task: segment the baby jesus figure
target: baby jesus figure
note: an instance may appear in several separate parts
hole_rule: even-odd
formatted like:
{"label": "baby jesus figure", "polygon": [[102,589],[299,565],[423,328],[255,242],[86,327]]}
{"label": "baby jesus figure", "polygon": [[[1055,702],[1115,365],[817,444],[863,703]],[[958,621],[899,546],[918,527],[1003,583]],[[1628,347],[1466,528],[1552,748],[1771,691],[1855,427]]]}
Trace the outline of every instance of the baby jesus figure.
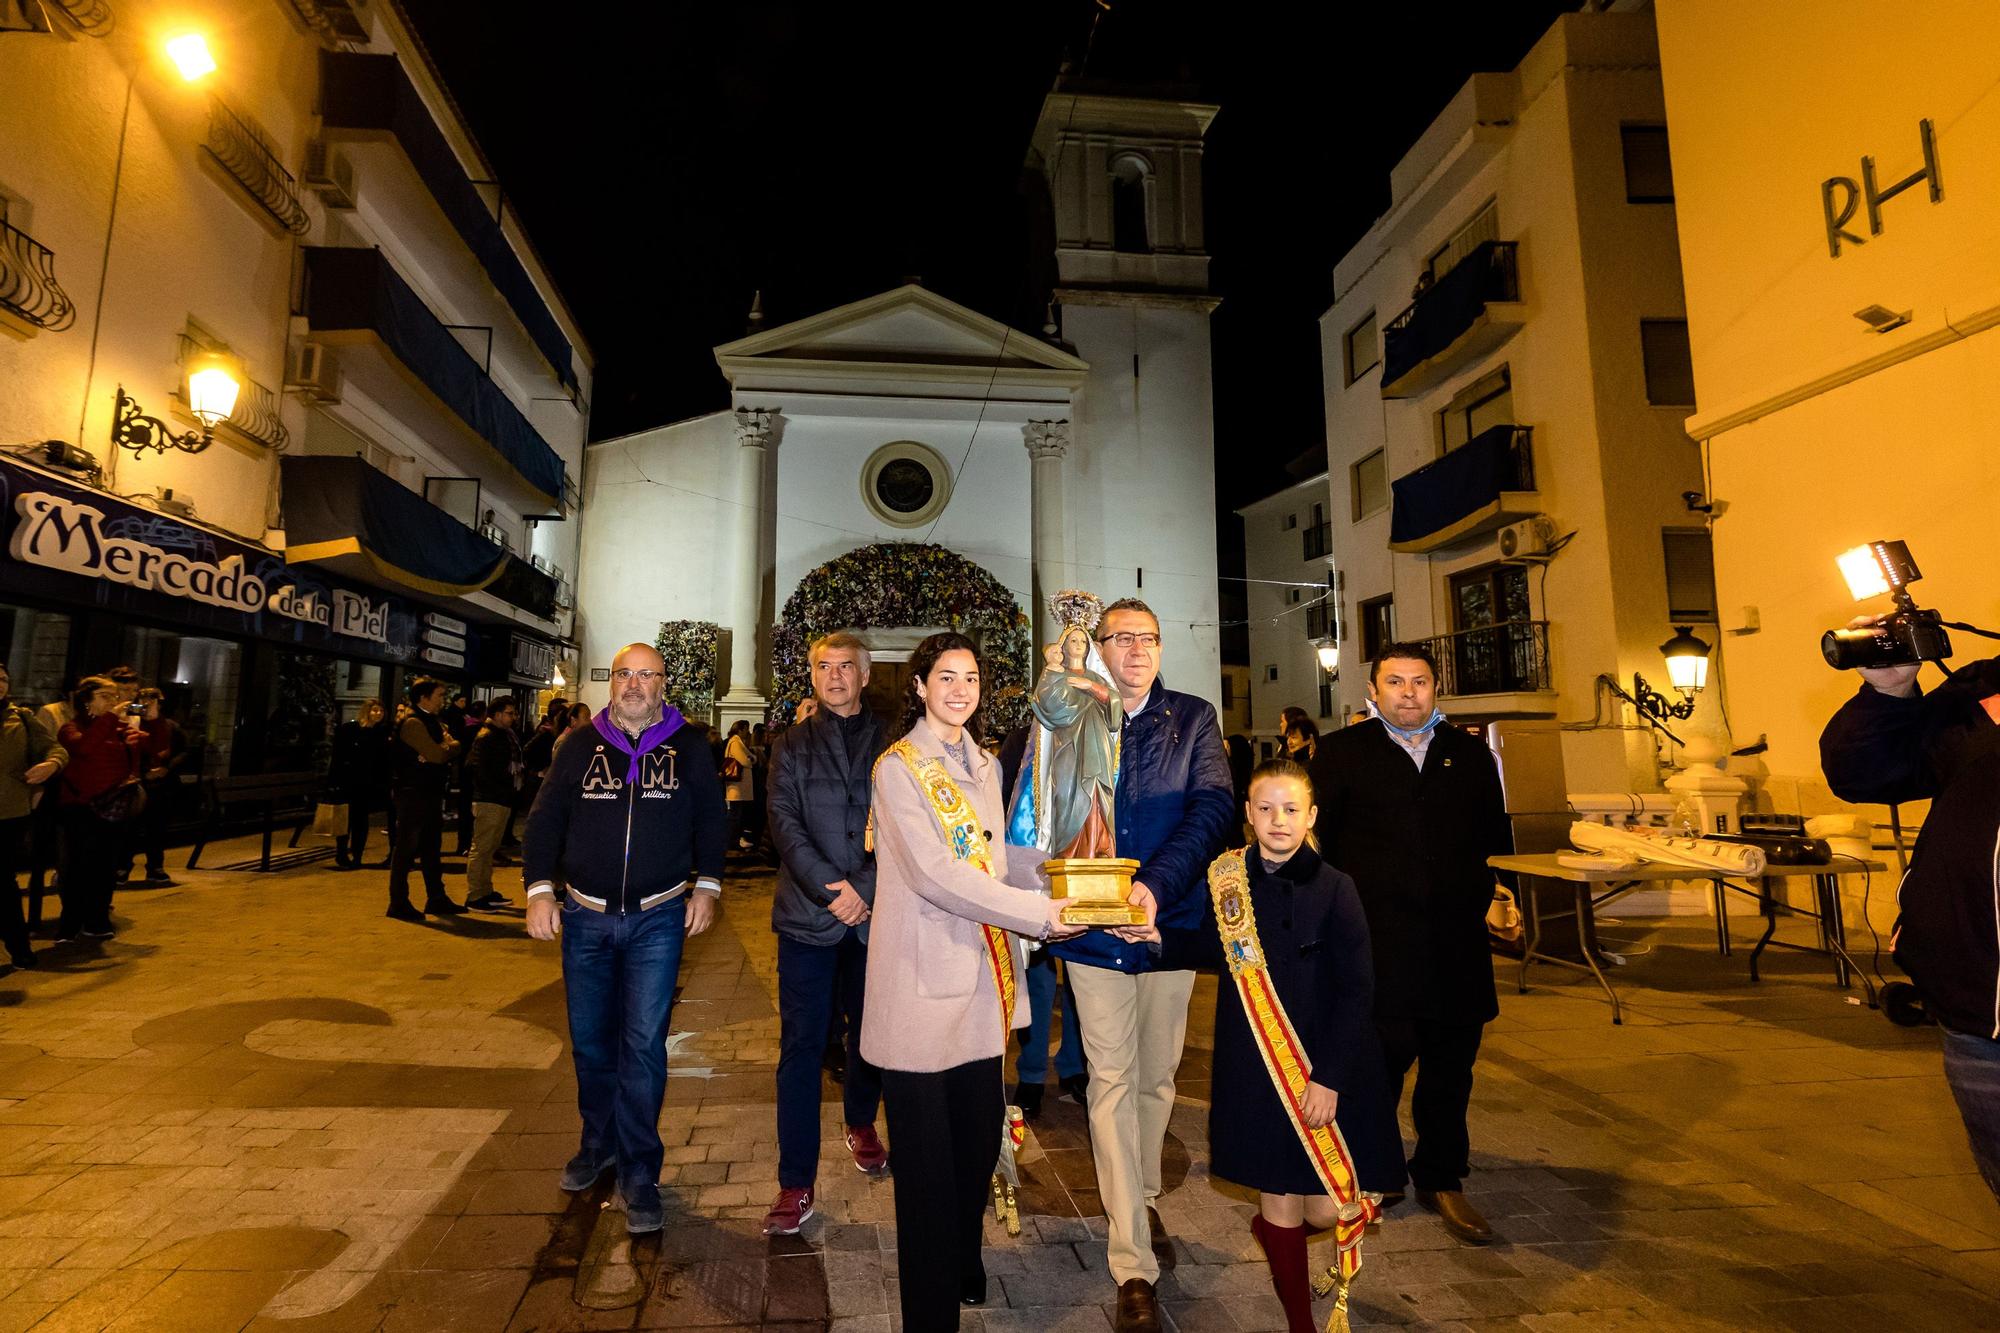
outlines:
{"label": "baby jesus figure", "polygon": [[1123,714],[1110,686],[1089,664],[1091,645],[1088,630],[1073,623],[1045,653],[1046,667],[1033,696],[1032,712],[1044,731],[1043,743],[1047,745],[1047,823],[1050,855],[1057,858],[1108,858],[1116,856],[1112,819]]}

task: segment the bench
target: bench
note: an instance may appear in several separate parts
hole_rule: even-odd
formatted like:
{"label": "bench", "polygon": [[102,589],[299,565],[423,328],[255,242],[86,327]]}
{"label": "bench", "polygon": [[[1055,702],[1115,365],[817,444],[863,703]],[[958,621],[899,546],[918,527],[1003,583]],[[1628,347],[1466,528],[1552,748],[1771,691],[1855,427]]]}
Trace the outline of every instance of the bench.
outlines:
{"label": "bench", "polygon": [[211,778],[204,783],[204,796],[207,812],[186,863],[188,869],[195,869],[202,852],[208,843],[224,836],[226,808],[255,805],[262,836],[262,847],[257,869],[260,873],[272,870],[272,838],[279,819],[297,819],[288,846],[296,848],[302,833],[310,825],[314,812],[314,796],[324,785],[324,779],[310,771]]}

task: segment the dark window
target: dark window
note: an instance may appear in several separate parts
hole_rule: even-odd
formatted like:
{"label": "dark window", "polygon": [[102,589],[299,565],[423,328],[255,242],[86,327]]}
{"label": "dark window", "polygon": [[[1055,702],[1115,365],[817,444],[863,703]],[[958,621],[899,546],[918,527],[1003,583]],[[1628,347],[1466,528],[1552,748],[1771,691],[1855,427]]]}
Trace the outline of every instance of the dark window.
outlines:
{"label": "dark window", "polygon": [[1284,519],[1283,528],[1284,531],[1291,531],[1296,529],[1298,517],[1296,514],[1287,514]]}
{"label": "dark window", "polygon": [[1677,623],[1718,623],[1711,537],[1705,529],[1664,529],[1662,534],[1669,621]]}
{"label": "dark window", "polygon": [[901,458],[888,461],[878,472],[875,483],[876,496],[885,507],[896,513],[916,513],[929,504],[935,491],[935,481],[929,469],[916,459]]}
{"label": "dark window", "polygon": [[1350,470],[1351,496],[1351,518],[1357,521],[1388,506],[1390,497],[1385,458],[1383,450],[1376,450],[1352,465]]}
{"label": "dark window", "polygon": [[1235,704],[1235,685],[1233,675],[1225,673],[1221,681],[1221,698],[1222,706],[1225,711],[1232,709]]}
{"label": "dark window", "polygon": [[1322,719],[1330,718],[1334,712],[1333,696],[1334,674],[1322,670],[1319,674],[1318,701],[1318,717]]}
{"label": "dark window", "polygon": [[1453,576],[1450,582],[1454,634],[1450,638],[1452,694],[1469,695],[1522,691],[1536,688],[1534,641],[1527,569],[1517,565],[1492,565]]}
{"label": "dark window", "polygon": [[1448,272],[1486,241],[1498,240],[1497,217],[1497,201],[1490,201],[1449,240],[1432,253],[1427,260],[1425,274],[1431,281],[1442,279]]}
{"label": "dark window", "polygon": [[1279,679],[1278,667],[1274,665],[1267,665],[1265,670],[1267,683],[1274,683]]}
{"label": "dark window", "polygon": [[1687,321],[1683,320],[1642,320],[1641,324],[1643,361],[1647,398],[1652,405],[1693,408],[1696,403]]}
{"label": "dark window", "polygon": [[1344,339],[1345,381],[1350,384],[1381,362],[1381,341],[1378,335],[1375,311],[1370,310],[1359,323],[1347,332]]}
{"label": "dark window", "polygon": [[1628,203],[1666,203],[1674,200],[1673,184],[1666,128],[1662,126],[1624,126],[1621,131],[1623,160]]}
{"label": "dark window", "polygon": [[1362,601],[1357,609],[1362,639],[1362,661],[1373,662],[1382,646],[1395,642],[1394,625],[1393,595],[1386,595]]}
{"label": "dark window", "polygon": [[1494,425],[1514,425],[1510,369],[1505,365],[1482,377],[1455,395],[1437,415],[1437,432],[1440,454],[1455,450]]}
{"label": "dark window", "polygon": [[1123,253],[1151,254],[1146,193],[1147,169],[1141,160],[1131,155],[1117,159],[1112,168],[1111,192],[1114,250]]}

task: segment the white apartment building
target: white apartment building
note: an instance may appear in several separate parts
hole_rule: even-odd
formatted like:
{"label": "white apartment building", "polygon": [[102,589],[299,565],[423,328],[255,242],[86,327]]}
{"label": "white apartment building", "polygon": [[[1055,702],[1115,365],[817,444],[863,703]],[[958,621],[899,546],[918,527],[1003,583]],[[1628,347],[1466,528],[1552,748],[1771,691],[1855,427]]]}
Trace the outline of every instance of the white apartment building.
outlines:
{"label": "white apartment building", "polygon": [[[1671,750],[1607,691],[1600,675],[1633,693],[1635,672],[1668,694],[1660,646],[1678,626],[1715,621],[1704,524],[1700,454],[1681,426],[1693,401],[1675,226],[1675,199],[1651,8],[1562,16],[1513,71],[1475,74],[1391,172],[1392,206],[1335,266],[1335,303],[1322,317],[1331,548],[1342,589],[1343,638],[1336,695],[1343,716],[1362,705],[1374,652],[1389,639],[1430,641],[1441,660],[1441,704],[1455,720],[1560,719],[1570,791],[1656,790]],[[1711,687],[1680,735],[1715,727]]]}
{"label": "white apartment building", "polygon": [[[1798,0],[1731,6],[1662,0],[1659,11],[1662,63],[1681,204],[1679,223],[1698,407],[1685,425],[1706,450],[1715,505],[1714,546],[1732,727],[1739,745],[1764,738],[1761,801],[1778,810],[1817,814],[1838,809],[1819,772],[1818,734],[1860,682],[1828,667],[1819,654],[1820,634],[1858,614],[1890,611],[1886,596],[1855,603],[1834,562],[1839,553],[1875,540],[1906,540],[1924,577],[1910,591],[1951,619],[2000,629],[2000,594],[1993,577],[2000,454],[1993,441],[2000,349],[2000,99],[1994,80],[2000,10],[1978,0],[1945,0],[1920,6],[1817,5]],[[1953,631],[1954,666],[1992,656],[1993,642]],[[1923,810],[1903,809],[1907,829]],[[1886,824],[1886,810],[1860,812]]]}
{"label": "white apartment building", "polygon": [[[425,670],[474,692],[529,692],[548,685],[570,632],[579,468],[590,394],[591,355],[540,260],[498,198],[490,169],[394,0],[31,0],[0,7],[0,519],[0,644],[20,698],[51,698],[78,675],[124,662],[167,692],[167,707],[200,743],[205,775],[311,768],[324,760],[324,728]],[[331,698],[301,726],[276,701]]]}
{"label": "white apartment building", "polygon": [[1244,524],[1249,660],[1250,725],[1259,735],[1277,733],[1283,708],[1297,705],[1313,718],[1322,732],[1341,724],[1340,697],[1333,675],[1320,666],[1319,646],[1332,642],[1340,627],[1332,555],[1327,473],[1321,470],[1237,511]]}

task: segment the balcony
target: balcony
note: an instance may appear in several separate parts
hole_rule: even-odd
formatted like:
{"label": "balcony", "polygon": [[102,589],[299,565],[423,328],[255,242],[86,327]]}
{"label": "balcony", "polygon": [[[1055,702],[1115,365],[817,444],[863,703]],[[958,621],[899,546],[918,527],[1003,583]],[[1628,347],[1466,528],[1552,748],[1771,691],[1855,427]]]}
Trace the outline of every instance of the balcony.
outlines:
{"label": "balcony", "polygon": [[1438,697],[1453,700],[1453,715],[1488,717],[1544,717],[1556,714],[1556,699],[1548,646],[1548,621],[1516,620],[1462,630],[1425,640],[1439,664]]}
{"label": "balcony", "polygon": [[385,172],[390,195],[400,194],[399,184],[406,180],[416,195],[428,194],[565,387],[576,387],[570,343],[506,235],[501,221],[482,194],[482,186],[497,189],[493,182],[473,180],[395,56],[324,50],[320,54],[320,107],[324,140],[349,145],[348,151],[369,159],[367,175]]}
{"label": "balcony", "polygon": [[38,331],[60,332],[74,325],[77,308],[56,280],[52,250],[0,218],[0,326],[9,327],[29,336]]}
{"label": "balcony", "polygon": [[1500,345],[1524,323],[1517,264],[1516,241],[1488,241],[1481,243],[1416,298],[1385,330],[1380,394],[1386,399],[1416,396]]}
{"label": "balcony", "polygon": [[1330,522],[1322,522],[1302,530],[1303,559],[1309,561],[1323,558],[1329,555],[1331,550],[1330,538],[1331,526]]}
{"label": "balcony", "polygon": [[1441,458],[1392,482],[1391,551],[1425,554],[1464,544],[1510,523],[1529,518],[1543,510],[1535,485],[1530,427],[1500,424],[1487,430]]}
{"label": "balcony", "polygon": [[[314,563],[376,586],[389,586],[437,598],[463,598],[482,592],[546,620],[554,617],[558,581],[477,534],[455,518],[355,456],[286,456],[281,463],[288,564]],[[488,620],[501,618],[473,607],[454,605],[454,612]]]}
{"label": "balcony", "polygon": [[366,45],[372,36],[359,9],[358,0],[290,0],[290,5],[304,26],[321,40],[330,44],[349,42]]}
{"label": "balcony", "polygon": [[454,464],[525,513],[560,511],[566,473],[559,457],[454,335],[375,250],[307,247],[302,310],[315,342],[354,348],[340,359],[345,380],[404,421],[452,458]]}
{"label": "balcony", "polygon": [[296,179],[279,161],[275,150],[264,131],[229,108],[220,98],[210,97],[208,134],[203,146],[210,158],[242,192],[247,202],[278,228],[293,235],[304,235],[311,222],[301,203]]}

